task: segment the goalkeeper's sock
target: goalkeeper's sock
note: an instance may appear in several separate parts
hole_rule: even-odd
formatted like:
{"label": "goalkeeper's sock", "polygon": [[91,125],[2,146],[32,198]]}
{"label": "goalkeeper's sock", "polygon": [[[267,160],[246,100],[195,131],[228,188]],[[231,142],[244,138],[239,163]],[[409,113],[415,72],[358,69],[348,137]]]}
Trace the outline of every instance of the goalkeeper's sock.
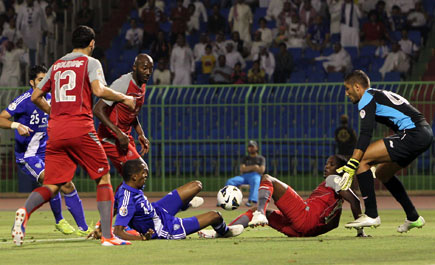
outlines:
{"label": "goalkeeper's sock", "polygon": [[370,169],[366,171],[357,175],[357,177],[361,193],[362,196],[364,201],[365,207],[365,214],[370,217],[372,218],[376,218],[378,216],[376,198],[374,186],[374,180],[372,171]]}
{"label": "goalkeeper's sock", "polygon": [[25,203],[24,208],[26,209],[27,217],[28,218],[29,218],[31,214],[45,203],[49,201],[52,195],[51,191],[48,187],[42,186],[43,187],[39,187],[32,191]]}
{"label": "goalkeeper's sock", "polygon": [[248,223],[252,220],[254,210],[250,209],[244,213],[240,215],[229,224],[229,226],[236,225],[240,224],[244,226],[245,228],[248,227]]}
{"label": "goalkeeper's sock", "polygon": [[82,207],[82,202],[77,192],[77,190],[74,190],[74,191],[68,194],[64,194],[65,203],[69,211],[73,217],[76,223],[80,230],[85,231],[89,230],[88,229],[88,225],[86,223],[83,206]]}
{"label": "goalkeeper's sock", "polygon": [[222,221],[222,222],[216,225],[212,225],[213,229],[220,235],[222,236],[225,235],[225,234],[229,229],[225,222],[226,221]]}
{"label": "goalkeeper's sock", "polygon": [[113,237],[111,229],[112,224],[113,208],[114,197],[112,187],[110,184],[101,184],[97,186],[97,205],[100,216],[102,235],[103,237],[109,239]]}
{"label": "goalkeeper's sock", "polygon": [[272,181],[264,180],[260,182],[260,186],[258,192],[258,203],[257,210],[263,214],[265,215],[266,210],[273,194],[274,189]]}
{"label": "goalkeeper's sock", "polygon": [[52,197],[49,202],[50,204],[51,209],[55,218],[56,224],[58,224],[60,220],[64,219],[63,218],[62,211],[62,206],[61,197],[60,193],[58,193]]}
{"label": "goalkeeper's sock", "polygon": [[390,180],[382,184],[384,184],[384,185],[390,192],[393,196],[401,205],[406,213],[407,219],[409,221],[416,221],[419,217],[419,215],[408,195],[401,181],[395,176],[393,176]]}

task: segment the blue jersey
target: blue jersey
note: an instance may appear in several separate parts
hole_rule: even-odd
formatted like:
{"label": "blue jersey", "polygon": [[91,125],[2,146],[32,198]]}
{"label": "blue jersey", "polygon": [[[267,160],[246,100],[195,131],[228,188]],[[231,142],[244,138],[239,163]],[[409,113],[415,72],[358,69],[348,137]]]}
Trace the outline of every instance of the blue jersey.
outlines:
{"label": "blue jersey", "polygon": [[[33,90],[31,87],[29,90],[12,101],[6,109],[7,112],[13,117],[15,121],[27,126],[34,131],[30,133],[30,136],[21,136],[16,129],[15,131],[15,153],[17,161],[21,159],[36,156],[45,157],[45,152],[47,136],[48,115],[31,102],[31,97]],[[47,101],[51,101],[51,95],[47,93],[46,97]]]}
{"label": "blue jersey", "polygon": [[389,91],[369,88],[364,93],[358,104],[358,108],[361,120],[360,134],[356,148],[365,151],[370,142],[375,123],[378,122],[387,126],[395,132],[415,128],[417,124],[425,121],[424,116],[403,97],[395,93]]}
{"label": "blue jersey", "polygon": [[123,183],[116,193],[115,198],[115,211],[118,213],[115,221],[115,226],[128,226],[143,234],[147,232],[150,228],[154,230],[153,238],[166,239],[180,239],[185,238],[186,234],[183,225],[182,220],[172,215],[157,203],[150,203],[142,190],[136,189],[129,186],[123,182]]}

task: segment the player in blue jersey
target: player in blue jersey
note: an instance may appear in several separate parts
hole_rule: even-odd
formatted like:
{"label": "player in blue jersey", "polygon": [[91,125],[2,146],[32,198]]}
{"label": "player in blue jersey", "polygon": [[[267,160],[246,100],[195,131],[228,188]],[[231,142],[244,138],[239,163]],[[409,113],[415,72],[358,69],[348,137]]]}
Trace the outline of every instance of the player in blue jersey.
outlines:
{"label": "player in blue jersey", "polygon": [[[406,213],[406,222],[398,227],[397,231],[401,233],[406,232],[415,227],[420,228],[424,226],[425,220],[418,214],[403,185],[395,173],[408,165],[418,156],[430,148],[433,137],[433,132],[423,115],[404,98],[396,93],[384,90],[370,88],[370,81],[367,75],[362,70],[356,70],[346,76],[344,83],[347,97],[355,104],[357,104],[361,121],[359,138],[351,158],[346,165],[339,169],[338,173],[344,173],[340,186],[344,190],[349,188],[352,182],[353,176],[356,172],[359,185],[365,204],[365,214],[356,220],[345,225],[345,228],[379,226],[381,222],[377,209],[374,185],[374,177],[370,167],[376,165],[376,176],[384,185],[401,205]],[[371,143],[370,142],[376,122],[383,124],[389,127],[395,134]]]}
{"label": "player in blue jersey", "polygon": [[[115,204],[117,215],[114,228],[114,234],[118,237],[125,240],[168,239],[184,239],[188,235],[198,231],[203,228],[211,225],[220,237],[233,237],[243,233],[243,225],[227,226],[219,212],[213,211],[187,218],[179,218],[174,216],[180,211],[187,208],[191,199],[202,190],[202,184],[198,181],[192,181],[174,190],[156,202],[150,203],[142,190],[148,175],[148,167],[146,163],[140,159],[126,161],[123,167],[123,177],[124,181],[118,190],[115,196]],[[139,235],[129,234],[124,229],[128,226],[140,233]]]}
{"label": "player in blue jersey", "polygon": [[[37,65],[31,68],[29,75],[30,89],[12,101],[7,108],[0,113],[0,128],[15,130],[15,150],[16,162],[22,171],[40,183],[44,180],[45,159],[45,153],[47,138],[47,133],[48,115],[37,107],[31,102],[31,97],[33,90],[44,77],[47,71],[46,67]],[[76,234],[82,236],[87,236],[91,229],[86,225],[82,203],[72,182],[69,182],[62,186],[62,192],[64,193],[65,203],[75,220],[79,229],[75,230],[62,216],[61,195],[59,193],[50,200],[50,205],[56,221],[55,228],[64,234]],[[46,98],[49,102],[52,97],[48,93]],[[9,121],[13,117],[15,121]]]}

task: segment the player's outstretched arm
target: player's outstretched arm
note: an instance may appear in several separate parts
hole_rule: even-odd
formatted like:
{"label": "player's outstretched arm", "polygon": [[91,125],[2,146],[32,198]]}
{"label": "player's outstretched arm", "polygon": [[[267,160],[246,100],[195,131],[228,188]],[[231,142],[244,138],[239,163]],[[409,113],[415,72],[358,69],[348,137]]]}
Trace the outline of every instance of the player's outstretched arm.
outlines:
{"label": "player's outstretched arm", "polygon": [[21,136],[30,136],[30,132],[34,132],[30,128],[22,124],[17,122],[13,122],[9,120],[12,116],[5,110],[3,110],[0,114],[0,128],[7,129],[16,129]]}
{"label": "player's outstretched arm", "polygon": [[136,106],[136,101],[134,97],[125,95],[119,92],[117,92],[110,88],[105,86],[98,80],[94,80],[91,84],[92,93],[96,96],[110,101],[113,101],[122,103],[126,105],[132,110],[134,110]]}
{"label": "player's outstretched arm", "polygon": [[128,241],[135,240],[140,240],[144,241],[146,240],[150,240],[154,232],[152,229],[149,229],[147,233],[143,234],[137,235],[130,234],[125,232],[123,226],[122,226],[119,225],[114,227],[114,234],[119,238],[125,240],[130,240]]}
{"label": "player's outstretched arm", "polygon": [[[354,219],[357,219],[362,213],[360,205],[360,201],[359,199],[350,188],[349,190],[342,190],[338,193],[343,199],[350,203],[351,209]],[[364,231],[363,228],[357,228],[357,237],[367,237],[367,236]]]}
{"label": "player's outstretched arm", "polygon": [[45,113],[50,114],[51,108],[50,104],[49,104],[45,98],[46,92],[38,88],[34,88],[31,98],[31,101],[39,108],[45,112]]}
{"label": "player's outstretched arm", "polygon": [[139,121],[138,117],[136,117],[136,119],[133,125],[138,135],[138,139],[142,149],[141,148],[140,155],[142,156],[148,153],[149,152],[150,144],[150,143],[145,134]]}

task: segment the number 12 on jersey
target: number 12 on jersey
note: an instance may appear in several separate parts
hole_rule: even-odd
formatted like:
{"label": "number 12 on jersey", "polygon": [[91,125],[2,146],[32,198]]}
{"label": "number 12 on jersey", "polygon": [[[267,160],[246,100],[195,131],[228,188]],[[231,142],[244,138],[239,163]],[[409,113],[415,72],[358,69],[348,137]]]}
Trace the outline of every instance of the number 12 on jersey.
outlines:
{"label": "number 12 on jersey", "polygon": [[[75,102],[76,100],[76,96],[74,95],[66,95],[67,91],[73,90],[76,86],[76,73],[71,70],[67,70],[63,72],[60,71],[56,72],[54,76],[55,82],[55,98],[56,102]],[[65,85],[60,86],[60,81],[67,78],[68,78],[68,83],[64,84]]]}

